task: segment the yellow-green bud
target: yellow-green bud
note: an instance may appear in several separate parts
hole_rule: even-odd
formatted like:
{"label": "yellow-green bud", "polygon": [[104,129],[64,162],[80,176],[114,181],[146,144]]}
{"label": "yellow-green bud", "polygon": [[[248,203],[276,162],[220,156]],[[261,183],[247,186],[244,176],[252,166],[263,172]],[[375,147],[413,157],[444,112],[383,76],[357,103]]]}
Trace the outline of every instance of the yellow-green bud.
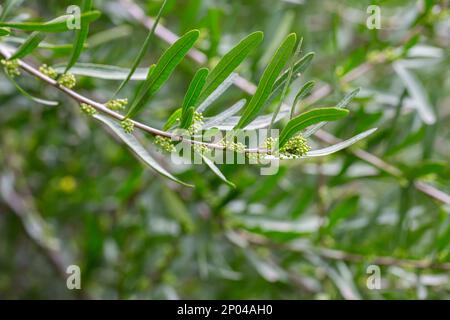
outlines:
{"label": "yellow-green bud", "polygon": [[74,87],[76,84],[76,79],[74,75],[70,73],[66,73],[66,74],[61,75],[57,82],[62,86],[63,86],[70,89]]}
{"label": "yellow-green bud", "polygon": [[122,121],[121,120],[121,125],[123,129],[126,133],[132,133],[134,130],[134,124],[130,119],[126,119]]}
{"label": "yellow-green bud", "polygon": [[44,64],[39,67],[39,71],[50,78],[55,79],[57,79],[56,78],[58,74],[55,69],[51,67],[46,65],[47,64]]}
{"label": "yellow-green bud", "polygon": [[289,140],[281,149],[280,147],[280,153],[283,154],[290,156],[299,157],[304,156],[311,149],[307,142],[307,140],[301,135],[297,135]]}
{"label": "yellow-green bud", "polygon": [[105,104],[107,108],[108,108],[111,110],[116,111],[124,109],[128,103],[128,99],[124,98],[126,99],[118,99],[110,100]]}
{"label": "yellow-green bud", "polygon": [[83,113],[85,113],[87,115],[91,116],[97,113],[96,109],[94,108],[90,105],[83,103],[82,104],[81,102],[80,107]]}
{"label": "yellow-green bud", "polygon": [[176,151],[176,149],[172,142],[171,138],[160,136],[156,136],[155,140],[155,144],[159,146],[162,150],[170,153]]}
{"label": "yellow-green bud", "polygon": [[2,59],[1,62],[5,69],[5,71],[9,76],[13,78],[20,75],[19,62],[17,59],[9,60]]}

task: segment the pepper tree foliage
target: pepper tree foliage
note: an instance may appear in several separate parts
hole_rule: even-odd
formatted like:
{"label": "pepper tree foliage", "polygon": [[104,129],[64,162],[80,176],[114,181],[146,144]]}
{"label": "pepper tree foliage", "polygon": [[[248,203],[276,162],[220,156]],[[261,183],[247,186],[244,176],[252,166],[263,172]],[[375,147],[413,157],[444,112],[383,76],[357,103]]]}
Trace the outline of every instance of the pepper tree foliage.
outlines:
{"label": "pepper tree foliage", "polygon": [[[354,51],[337,66],[332,81],[337,92],[329,107],[309,106],[316,84],[304,76],[320,53],[306,52],[316,39],[291,33],[298,9],[295,4],[277,3],[277,16],[260,26],[270,32],[257,31],[228,41],[220,28],[227,14],[223,6],[188,0],[181,11],[175,1],[157,1],[148,5],[154,19],[136,35],[117,12],[137,10],[128,1],[80,1],[80,27],[73,31],[68,27],[73,16],[63,15],[56,18],[20,20],[21,1],[10,1],[5,5],[0,22],[0,44],[5,80],[33,106],[33,112],[52,113],[48,125],[55,130],[60,112],[64,115],[62,131],[68,126],[71,141],[77,136],[85,142],[76,153],[51,148],[54,138],[48,129],[36,134],[36,139],[48,136],[49,141],[39,139],[38,163],[56,176],[48,185],[49,191],[27,199],[33,206],[32,218],[44,229],[51,228],[39,218],[44,204],[54,204],[55,191],[78,197],[66,200],[71,214],[82,213],[75,230],[86,225],[86,239],[79,233],[73,243],[84,248],[75,253],[86,272],[87,295],[123,297],[206,297],[208,291],[216,297],[374,297],[370,292],[362,293],[358,288],[371,255],[390,255],[381,242],[392,242],[398,259],[410,257],[411,237],[407,235],[407,216],[414,208],[410,199],[414,181],[428,174],[443,173],[443,166],[426,158],[414,168],[393,168],[375,161],[375,174],[347,152],[341,164],[333,160],[341,168],[326,179],[329,158],[313,160],[342,150],[371,135],[386,116],[383,111],[367,112],[364,105],[377,102],[377,96],[350,84],[346,77],[361,64],[391,64],[399,79],[405,82],[392,122],[395,127],[401,120],[401,109],[409,94],[417,103],[416,119],[429,126],[436,122],[435,113],[407,67],[411,52],[420,47],[420,37],[413,35],[404,44],[393,48],[374,37],[369,47]],[[391,205],[367,203],[368,212],[361,228],[350,235],[344,236],[358,221],[357,213],[366,200],[348,185],[359,182],[348,173],[351,167],[356,168],[358,178],[384,177],[383,172],[399,181],[399,199],[398,220],[388,232],[360,247],[352,246],[352,240],[362,236]],[[16,162],[30,147],[18,145],[15,130],[7,130],[4,144],[9,154],[1,158],[12,170],[1,175],[5,185],[34,190],[43,182],[30,180],[23,170],[32,172],[30,159]],[[255,149],[227,137],[240,130],[262,129],[280,129],[279,137],[268,137]],[[182,144],[187,144],[204,159],[202,167],[181,168],[168,157]],[[437,227],[434,242],[438,263],[444,263],[448,256],[448,219],[440,206],[435,215],[445,223],[443,229]],[[214,150],[223,150],[244,155],[257,165],[217,165],[212,161]],[[181,36],[169,45],[158,39],[156,30],[163,19],[170,29],[173,17],[179,17],[178,26]],[[131,164],[121,144],[114,145],[108,136],[89,133],[98,123],[153,171],[144,171],[139,163]],[[399,141],[388,139],[386,154],[398,152],[423,137],[414,131]],[[32,236],[46,252],[58,255],[62,249],[51,245],[58,241],[54,231]],[[426,1],[413,24],[428,26],[431,14],[447,17]],[[280,170],[272,176],[258,176],[258,162],[283,160]],[[335,120],[338,136],[355,135],[343,141],[323,137],[323,126]],[[211,136],[220,131],[227,133],[223,139],[209,143],[193,143],[193,136],[201,134]],[[197,67],[189,55],[195,47],[209,58],[204,66]],[[247,75],[257,84],[253,89],[232,87]],[[237,3],[245,9],[257,8],[258,14],[267,14],[265,5]],[[335,14],[333,46],[339,46],[339,16]],[[330,247],[340,251],[342,259],[327,258],[323,251]],[[306,180],[295,186],[296,172],[289,167],[302,169]],[[389,275],[404,271],[401,261],[390,265]],[[70,96],[89,119],[70,109]],[[39,2],[29,10],[49,10],[49,5]],[[58,221],[61,210],[57,205],[49,211]],[[81,181],[81,176],[90,174],[94,170],[95,181]],[[378,143],[390,132],[384,131],[369,145]],[[316,133],[329,145],[321,146],[313,138]],[[154,171],[173,181],[152,179]],[[98,210],[110,211],[103,218],[91,215]],[[206,284],[210,278],[219,279],[218,288]],[[32,79],[26,75],[30,67],[39,72]],[[348,112],[356,97],[360,106],[353,112]],[[112,199],[107,201],[104,193],[110,186]],[[180,272],[182,265],[190,262],[187,273]],[[248,287],[238,292],[239,283],[247,283]],[[57,134],[56,146],[66,137]],[[356,260],[345,250],[361,255]],[[276,21],[282,21],[273,31],[271,27]],[[237,32],[228,24],[228,32]],[[137,47],[129,48],[129,40]],[[103,267],[114,273],[102,272]]]}

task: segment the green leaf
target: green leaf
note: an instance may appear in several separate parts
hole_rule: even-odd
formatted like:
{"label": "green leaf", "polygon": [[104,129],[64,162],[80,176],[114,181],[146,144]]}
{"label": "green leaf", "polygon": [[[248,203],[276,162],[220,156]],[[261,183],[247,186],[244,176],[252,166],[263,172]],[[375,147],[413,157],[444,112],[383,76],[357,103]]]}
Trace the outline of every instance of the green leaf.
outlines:
{"label": "green leaf", "polygon": [[230,76],[233,71],[237,68],[253,49],[258,46],[263,39],[263,33],[259,31],[251,34],[242,40],[232,49],[226,54],[222,58],[206,79],[206,83],[204,88],[202,91],[198,101],[201,102],[207,98],[224,80]]}
{"label": "green leaf", "polygon": [[168,130],[176,124],[177,119],[181,119],[182,109],[183,108],[179,108],[175,110],[168,119],[164,126],[163,125],[163,130],[167,131]]}
{"label": "green leaf", "polygon": [[0,36],[8,36],[10,34],[10,30],[7,28],[0,28]]}
{"label": "green leaf", "polygon": [[[357,88],[346,95],[336,106],[336,108],[346,108],[349,104],[360,91],[360,88]],[[320,129],[326,124],[326,122],[322,122],[313,126],[306,131],[303,135],[306,138],[312,135]]]}
{"label": "green leaf", "polygon": [[[80,56],[84,47],[85,42],[88,36],[89,30],[89,22],[85,20],[81,22],[80,29],[76,31],[75,43],[74,43],[71,56],[69,62],[66,67],[64,73],[67,73],[74,64],[76,63]],[[92,8],[92,0],[83,0],[82,6],[81,8],[81,12],[89,12]]]}
{"label": "green leaf", "polygon": [[202,129],[208,129],[220,124],[224,121],[240,111],[245,104],[246,103],[246,99],[242,99],[221,113],[215,116],[210,118],[206,121],[202,127]]}
{"label": "green leaf", "polygon": [[[315,53],[311,52],[303,57],[295,63],[293,69],[293,73],[289,85],[295,80],[301,76],[310,65],[314,57]],[[288,79],[290,70],[286,70],[277,80],[274,85],[270,96],[265,105],[268,105],[280,95]]]}
{"label": "green leaf", "polygon": [[346,109],[334,108],[317,108],[304,113],[289,121],[286,126],[282,131],[279,138],[279,148],[283,147],[293,136],[302,130],[311,125],[324,121],[334,121],[343,118],[350,112]]}
{"label": "green leaf", "polygon": [[172,180],[185,186],[192,187],[194,186],[187,184],[175,177],[167,171],[160,165],[156,162],[140,143],[134,135],[125,133],[120,125],[114,120],[106,116],[99,114],[95,114],[94,117],[95,118],[109,127],[144,163],[156,171],[160,174]]}
{"label": "green leaf", "polygon": [[30,94],[23,89],[12,77],[8,76],[9,75],[5,73],[8,78],[14,85],[19,92],[27,98],[37,103],[48,106],[57,106],[59,103],[56,101],[47,100],[35,97]]}
{"label": "green leaf", "polygon": [[[0,22],[0,27],[9,27],[13,29],[17,29],[27,31],[54,32],[64,32],[70,30],[68,22],[72,19],[74,19],[73,15],[65,15],[57,18],[53,20],[46,22]],[[98,11],[90,11],[80,15],[81,22],[80,20],[81,24],[85,23],[89,23],[98,19],[102,14]]]}
{"label": "green leaf", "polygon": [[235,184],[234,184],[227,179],[220,170],[211,159],[204,155],[201,155],[202,158],[205,163],[213,172],[215,174],[224,182],[233,188],[236,188]]}
{"label": "green leaf", "polygon": [[9,59],[11,60],[14,59],[19,59],[24,57],[31,53],[34,49],[38,47],[41,41],[45,38],[45,34],[40,32],[33,32],[27,39],[16,51]]}
{"label": "green leaf", "polygon": [[129,73],[125,79],[120,85],[118,89],[116,91],[114,95],[114,96],[118,94],[121,90],[129,81],[138,67],[143,58],[148,50],[149,47],[157,26],[161,17],[167,2],[167,0],[164,0],[155,19],[151,29],[145,40],[143,45],[140,50],[131,68]]}
{"label": "green leaf", "polygon": [[314,81],[310,81],[306,83],[305,83],[299,91],[296,96],[292,105],[290,116],[290,119],[292,119],[294,115],[297,104],[308,95],[309,95],[315,85],[315,83]]}
{"label": "green leaf", "polygon": [[309,157],[320,157],[329,155],[349,147],[350,146],[363,139],[374,133],[377,129],[378,128],[374,128],[369,130],[368,130],[357,135],[351,138],[333,145],[325,148],[309,151],[306,156]]}
{"label": "green leaf", "polygon": [[[111,65],[107,65],[88,63],[76,63],[70,70],[72,74],[82,76],[108,80],[125,80],[131,69],[123,68]],[[132,80],[145,80],[149,72],[149,68],[137,68],[131,79]],[[63,73],[66,67],[65,65],[58,65],[53,68],[59,73]]]}
{"label": "green leaf", "polygon": [[140,89],[137,96],[134,100],[128,113],[127,118],[136,115],[141,110],[145,103],[153,94],[157,92],[160,88],[170,76],[174,70],[176,66],[180,63],[199,37],[199,30],[192,30],[187,33],[166,50],[161,57],[152,72],[149,72],[149,75],[143,85]]}
{"label": "green leaf", "polygon": [[182,117],[180,121],[180,128],[183,129],[188,129],[191,125],[193,121],[195,108],[193,107],[189,107],[191,108],[188,108],[184,115],[182,113]]}
{"label": "green leaf", "polygon": [[[238,74],[236,73],[231,73],[210,95],[202,102],[198,105],[197,110],[199,112],[203,112],[215,101],[230,87],[232,86],[235,80],[238,76]],[[200,101],[200,99],[197,100]]]}
{"label": "green leaf", "polygon": [[256,91],[252,98],[246,107],[240,120],[236,127],[238,129],[242,129],[252,121],[258,114],[268,98],[273,88],[273,86],[279,74],[282,70],[292,53],[296,42],[296,34],[290,34],[283,42],[273,57],[263,74]]}
{"label": "green leaf", "polygon": [[406,68],[404,64],[400,61],[393,64],[393,68],[403,82],[410,95],[414,100],[414,104],[420,117],[422,118],[423,122],[430,125],[436,123],[436,117],[433,110],[432,106],[430,104],[428,96],[425,90],[417,78]]}
{"label": "green leaf", "polygon": [[209,70],[206,68],[202,68],[197,71],[192,80],[190,84],[186,94],[183,101],[182,110],[182,117],[184,117],[186,113],[189,108],[195,106],[199,96],[206,82],[206,77],[208,76]]}
{"label": "green leaf", "polygon": [[23,1],[24,0],[7,0],[1,11],[0,20],[1,21],[3,21],[13,7],[20,5]]}

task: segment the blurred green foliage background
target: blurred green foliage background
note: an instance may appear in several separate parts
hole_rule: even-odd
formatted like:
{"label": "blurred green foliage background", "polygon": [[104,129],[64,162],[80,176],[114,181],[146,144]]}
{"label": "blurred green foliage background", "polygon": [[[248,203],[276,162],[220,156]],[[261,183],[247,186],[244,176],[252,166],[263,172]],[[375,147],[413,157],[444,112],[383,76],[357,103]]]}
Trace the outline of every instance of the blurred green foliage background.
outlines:
{"label": "blurred green foliage background", "polygon": [[[261,176],[257,166],[221,165],[222,172],[238,187],[231,189],[204,166],[174,166],[166,155],[154,152],[155,156],[180,178],[195,184],[195,188],[186,188],[161,177],[138,161],[129,150],[96,121],[83,115],[75,102],[30,76],[24,75],[17,81],[32,94],[61,102],[58,107],[42,106],[28,100],[0,72],[0,298],[23,298],[280,299],[450,299],[450,208],[448,201],[450,190],[450,61],[449,57],[450,23],[448,1],[214,0],[170,0],[160,23],[179,35],[193,28],[201,29],[201,39],[196,46],[208,56],[210,66],[244,36],[259,29],[265,32],[265,42],[239,69],[241,75],[256,83],[280,41],[291,31],[304,38],[304,52],[315,51],[316,57],[308,70],[293,86],[297,88],[310,79],[333,90],[313,106],[333,106],[351,89],[361,87],[361,92],[351,105],[349,117],[325,128],[341,139],[374,127],[379,130],[356,147],[325,158],[284,162],[276,176]],[[88,45],[80,60],[85,62],[129,67],[149,31],[128,13],[130,0],[96,0],[94,6],[104,14],[91,27]],[[141,116],[142,121],[159,128],[180,104],[197,65],[187,58]],[[411,45],[406,60],[435,116],[435,122],[426,123],[418,110],[416,95],[407,88],[389,59],[379,62],[376,57],[404,48]],[[67,7],[77,1],[25,1],[11,12],[9,19],[47,20],[65,13]],[[79,76],[76,91],[100,101],[108,100],[119,82]],[[40,49],[26,59],[29,63],[55,65],[67,62],[69,51]],[[73,263],[82,269],[82,290],[67,290],[65,268]],[[375,3],[381,7],[382,30],[369,30],[366,25],[367,7]],[[211,108],[211,113],[222,110],[247,94],[233,87]],[[370,290],[367,285],[369,265],[379,265],[381,273],[381,290]],[[145,67],[155,61],[167,44],[156,37],[144,61]],[[154,0],[134,2],[149,16],[155,16],[162,2]],[[46,41],[55,44],[71,44],[74,36],[69,32],[47,36]],[[357,158],[359,147],[387,162],[377,166]],[[443,193],[439,200],[417,189],[425,182]],[[132,81],[120,95],[131,97],[138,83]],[[387,163],[395,167],[394,173],[384,167]],[[366,67],[368,71],[357,75],[353,73]],[[352,81],[344,81],[350,73]]]}

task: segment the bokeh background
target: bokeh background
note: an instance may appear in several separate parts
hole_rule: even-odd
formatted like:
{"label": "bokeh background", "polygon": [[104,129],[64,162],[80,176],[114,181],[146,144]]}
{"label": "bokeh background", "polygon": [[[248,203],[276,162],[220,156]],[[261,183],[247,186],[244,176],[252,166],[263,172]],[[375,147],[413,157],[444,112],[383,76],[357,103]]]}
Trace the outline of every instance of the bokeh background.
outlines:
{"label": "bokeh background", "polygon": [[[189,189],[163,178],[137,160],[127,148],[96,121],[83,115],[74,101],[26,74],[17,81],[32,94],[61,102],[58,107],[43,106],[26,99],[0,72],[0,298],[74,299],[79,298],[172,299],[450,299],[450,167],[450,58],[450,19],[448,1],[221,0],[170,0],[160,23],[178,35],[196,27],[202,31],[197,47],[207,55],[210,66],[245,35],[257,30],[265,31],[265,41],[239,69],[241,75],[256,83],[278,44],[291,31],[303,37],[304,52],[315,51],[315,59],[305,74],[293,84],[293,92],[310,79],[329,91],[311,106],[333,106],[349,91],[360,86],[361,92],[349,107],[351,116],[325,128],[339,138],[347,138],[375,126],[379,130],[357,146],[325,158],[283,162],[278,174],[262,177],[257,166],[224,165],[219,168],[237,186],[233,190],[204,166],[174,166],[166,155],[157,152],[151,142],[146,145],[160,162],[181,178],[196,185]],[[80,60],[84,62],[129,67],[149,31],[129,12],[135,3],[148,17],[156,14],[162,1],[94,0],[95,6],[104,13],[91,27],[88,45]],[[187,58],[141,116],[142,121],[159,128],[179,105],[198,65]],[[67,7],[78,1],[24,1],[10,13],[8,19],[47,20],[65,13]],[[47,36],[48,45],[25,59],[33,65],[66,63],[71,51],[57,46],[73,43],[73,33]],[[108,101],[119,82],[79,76],[76,90],[99,101]],[[75,264],[82,269],[82,290],[66,289],[66,267]],[[210,109],[213,114],[247,95],[233,87]],[[366,25],[368,5],[381,6],[382,29],[370,31]],[[155,38],[142,66],[154,63],[168,43]],[[409,77],[400,77],[393,66],[392,52],[404,52]],[[381,289],[371,290],[367,287],[369,265],[380,267]],[[131,82],[121,94],[131,98],[138,82]],[[422,97],[434,116],[431,122],[423,114]],[[25,33],[15,32],[14,37],[23,38]],[[414,91],[407,83],[415,80]],[[18,46],[11,38],[8,45]],[[325,145],[317,139],[313,145]]]}

